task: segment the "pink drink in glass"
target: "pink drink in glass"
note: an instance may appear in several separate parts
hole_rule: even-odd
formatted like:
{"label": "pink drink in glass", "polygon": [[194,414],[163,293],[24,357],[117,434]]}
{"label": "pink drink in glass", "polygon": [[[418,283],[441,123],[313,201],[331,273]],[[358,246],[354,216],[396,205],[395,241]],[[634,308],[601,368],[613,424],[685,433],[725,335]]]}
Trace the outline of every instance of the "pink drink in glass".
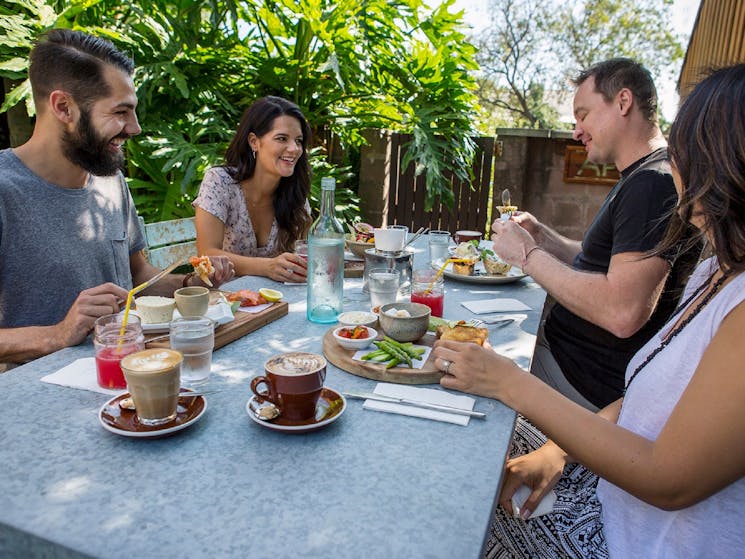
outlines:
{"label": "pink drink in glass", "polygon": [[424,304],[431,308],[431,316],[439,317],[443,317],[444,301],[444,293],[441,292],[437,293],[433,291],[427,293],[423,291],[418,292],[412,292],[411,297],[411,302]]}

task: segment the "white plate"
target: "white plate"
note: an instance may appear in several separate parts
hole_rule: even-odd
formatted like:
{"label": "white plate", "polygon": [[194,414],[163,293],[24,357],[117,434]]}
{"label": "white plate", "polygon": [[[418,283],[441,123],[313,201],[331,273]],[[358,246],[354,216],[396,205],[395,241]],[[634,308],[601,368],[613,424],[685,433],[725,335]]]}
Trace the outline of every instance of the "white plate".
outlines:
{"label": "white plate", "polygon": [[[502,284],[515,282],[527,276],[524,272],[518,268],[513,266],[507,274],[503,276],[499,275],[487,275],[483,264],[480,260],[475,266],[473,275],[468,276],[452,272],[452,263],[448,264],[443,273],[445,277],[469,283],[492,284]],[[437,270],[441,268],[445,260],[439,259],[432,263],[432,267]]]}
{"label": "white plate", "polygon": [[[209,306],[206,316],[216,322],[217,326],[234,321],[234,317],[229,304],[220,300],[217,304]],[[169,332],[170,323],[164,322],[165,323],[146,324],[142,323],[142,328],[143,332],[148,333]],[[178,310],[174,310],[173,319],[182,317]],[[136,309],[131,309],[131,315],[139,316]]]}

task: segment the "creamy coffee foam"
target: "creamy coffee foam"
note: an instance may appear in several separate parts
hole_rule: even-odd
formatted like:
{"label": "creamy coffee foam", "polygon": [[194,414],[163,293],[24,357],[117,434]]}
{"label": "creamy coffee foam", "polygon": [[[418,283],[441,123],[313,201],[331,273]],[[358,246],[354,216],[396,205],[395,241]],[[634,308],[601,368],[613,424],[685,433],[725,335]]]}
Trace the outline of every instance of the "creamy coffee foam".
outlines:
{"label": "creamy coffee foam", "polygon": [[302,375],[317,371],[326,367],[326,361],[321,355],[310,353],[296,352],[274,356],[265,363],[265,370],[274,374],[290,376],[293,375]]}
{"label": "creamy coffee foam", "polygon": [[121,365],[123,368],[140,373],[158,372],[175,367],[182,361],[183,357],[179,352],[167,349],[150,349],[128,355],[122,360]]}

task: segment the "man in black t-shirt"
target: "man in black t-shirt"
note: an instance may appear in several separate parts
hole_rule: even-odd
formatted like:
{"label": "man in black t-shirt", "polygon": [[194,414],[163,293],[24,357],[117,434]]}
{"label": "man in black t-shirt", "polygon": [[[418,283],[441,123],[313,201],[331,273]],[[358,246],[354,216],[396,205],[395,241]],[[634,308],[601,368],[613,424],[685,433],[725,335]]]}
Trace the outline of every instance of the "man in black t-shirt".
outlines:
{"label": "man in black t-shirt", "polygon": [[517,212],[511,221],[497,221],[492,225],[494,250],[507,261],[525,270],[556,300],[539,334],[530,371],[578,403],[593,410],[604,406],[622,396],[625,369],[632,356],[666,321],[674,310],[686,279],[699,254],[694,248],[681,255],[643,257],[661,240],[670,219],[677,219],[675,211],[677,196],[671,175],[665,140],[658,126],[656,91],[649,72],[640,65],[628,59],[613,59],[598,64],[581,73],[575,81],[574,113],[576,118],[574,137],[585,145],[590,161],[600,164],[613,163],[621,171],[621,178],[609,194],[581,243],[562,236],[525,212]]}

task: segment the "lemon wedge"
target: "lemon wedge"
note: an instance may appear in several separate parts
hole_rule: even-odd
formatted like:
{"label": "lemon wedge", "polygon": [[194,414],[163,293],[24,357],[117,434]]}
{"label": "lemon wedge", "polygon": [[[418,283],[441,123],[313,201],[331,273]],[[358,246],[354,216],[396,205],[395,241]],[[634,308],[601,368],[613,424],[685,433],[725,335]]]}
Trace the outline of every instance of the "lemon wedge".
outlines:
{"label": "lemon wedge", "polygon": [[266,301],[271,302],[276,302],[281,300],[283,296],[282,292],[275,290],[267,288],[259,288],[259,293]]}

